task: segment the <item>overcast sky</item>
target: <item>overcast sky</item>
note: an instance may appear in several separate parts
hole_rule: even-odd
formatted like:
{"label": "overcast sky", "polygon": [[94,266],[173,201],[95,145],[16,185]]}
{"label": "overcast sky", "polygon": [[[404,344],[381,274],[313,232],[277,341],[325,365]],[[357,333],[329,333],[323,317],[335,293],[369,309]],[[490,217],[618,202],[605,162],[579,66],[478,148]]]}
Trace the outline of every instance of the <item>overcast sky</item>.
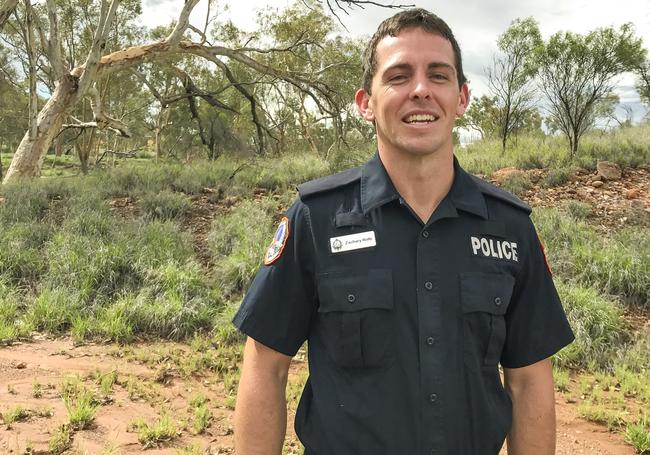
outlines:
{"label": "overcast sky", "polygon": [[[645,47],[650,49],[650,0],[473,0],[436,2],[429,0],[414,2],[415,6],[426,8],[443,18],[450,26],[458,39],[463,53],[463,61],[473,95],[478,96],[485,94],[484,67],[489,65],[496,46],[496,38],[507,29],[513,19],[530,16],[535,18],[545,39],[560,30],[584,33],[598,27],[619,26],[627,22],[634,23],[637,34],[643,38]],[[230,18],[239,27],[248,31],[256,30],[255,12],[261,8],[273,8],[282,9],[294,2],[285,0],[241,0],[216,3],[220,19]],[[342,30],[341,34],[359,37],[371,35],[382,20],[394,14],[394,10],[370,6],[363,9],[355,9],[348,14],[338,13],[347,30]],[[166,24],[176,17],[181,7],[181,0],[143,0],[142,22],[149,26]],[[634,78],[630,75],[623,75],[618,82],[617,91],[622,103],[631,106],[637,120],[646,112],[634,89]],[[202,0],[195,9],[190,22],[198,26],[204,22],[207,0]],[[226,12],[223,6],[228,4]]]}

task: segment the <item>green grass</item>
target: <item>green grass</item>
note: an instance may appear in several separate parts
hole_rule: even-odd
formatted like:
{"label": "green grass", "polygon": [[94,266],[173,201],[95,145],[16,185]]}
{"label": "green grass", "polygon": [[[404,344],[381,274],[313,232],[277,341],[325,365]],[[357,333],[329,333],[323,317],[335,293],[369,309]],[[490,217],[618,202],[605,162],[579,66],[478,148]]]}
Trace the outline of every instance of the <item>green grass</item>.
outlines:
{"label": "green grass", "polygon": [[48,442],[49,453],[52,455],[56,455],[61,454],[68,450],[72,446],[73,432],[69,425],[63,424],[55,429],[50,438]]}
{"label": "green grass", "polygon": [[601,292],[618,295],[626,304],[639,305],[647,308],[650,300],[650,238],[646,233],[645,229],[640,227],[623,229],[615,233],[610,238],[604,237],[582,219],[585,215],[586,209],[574,207],[570,208],[536,209],[533,216],[540,236],[546,246],[548,258],[554,273],[593,288]]}
{"label": "green grass", "polygon": [[138,439],[144,449],[155,447],[167,444],[176,438],[178,430],[177,425],[172,420],[167,413],[163,413],[160,419],[155,422],[150,423],[141,418],[133,422],[132,427],[138,432]]}
{"label": "green grass", "polygon": [[75,395],[77,396],[69,396],[63,399],[68,415],[68,420],[70,427],[75,430],[82,430],[90,427],[94,420],[98,405],[95,401],[92,393],[87,390],[83,389]]}
{"label": "green grass", "polygon": [[560,351],[555,357],[556,363],[564,367],[581,368],[594,367],[602,369],[613,369],[612,359],[625,345],[628,340],[625,334],[626,330],[620,307],[614,301],[609,301],[590,288],[568,284],[556,279],[556,285],[570,324],[576,338],[572,343]]}
{"label": "green grass", "polygon": [[29,410],[20,405],[17,405],[1,413],[3,422],[9,430],[13,423],[24,421],[28,419],[30,415]]}
{"label": "green grass", "polygon": [[638,424],[631,424],[626,427],[625,434],[625,441],[632,446],[633,446],[638,454],[646,454],[650,453],[650,432],[648,429],[648,425]]}
{"label": "green grass", "polygon": [[[579,149],[573,162],[568,161],[568,142],[561,136],[550,137],[536,136],[521,136],[511,141],[504,155],[499,140],[491,139],[475,142],[463,147],[457,147],[455,152],[464,168],[470,172],[488,176],[498,169],[512,166],[522,169],[544,168],[561,169],[575,166],[593,170],[599,160],[608,160],[623,166],[635,166],[650,163],[650,144],[647,139],[650,134],[650,122],[635,127],[616,130],[610,132],[594,131],[584,135],[579,144]],[[553,178],[563,179],[559,171]]]}

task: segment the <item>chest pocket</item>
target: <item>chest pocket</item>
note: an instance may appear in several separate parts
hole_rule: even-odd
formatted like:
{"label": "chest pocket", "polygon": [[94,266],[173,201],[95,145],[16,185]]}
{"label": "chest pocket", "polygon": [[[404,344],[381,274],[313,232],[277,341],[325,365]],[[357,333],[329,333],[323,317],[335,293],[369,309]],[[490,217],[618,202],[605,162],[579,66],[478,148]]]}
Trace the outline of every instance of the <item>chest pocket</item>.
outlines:
{"label": "chest pocket", "polygon": [[461,305],[463,313],[465,353],[473,361],[477,360],[484,365],[494,366],[499,362],[506,337],[505,315],[509,305],[515,281],[513,276],[503,273],[468,272],[460,274]]}
{"label": "chest pocket", "polygon": [[342,368],[371,368],[386,365],[388,355],[391,350],[393,323],[393,288],[392,271],[388,269],[371,269],[361,274],[344,272],[328,273],[319,275],[317,281],[319,300],[319,319],[323,342],[334,362]]}

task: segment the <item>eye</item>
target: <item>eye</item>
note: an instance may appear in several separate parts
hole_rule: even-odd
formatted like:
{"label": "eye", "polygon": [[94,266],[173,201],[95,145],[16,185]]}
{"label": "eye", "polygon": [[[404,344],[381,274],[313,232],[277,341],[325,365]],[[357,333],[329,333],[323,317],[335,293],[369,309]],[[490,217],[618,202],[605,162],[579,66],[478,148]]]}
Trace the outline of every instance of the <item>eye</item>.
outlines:
{"label": "eye", "polygon": [[433,73],[430,77],[434,80],[441,81],[445,81],[449,79],[449,77],[444,73]]}
{"label": "eye", "polygon": [[407,78],[408,77],[404,74],[396,74],[391,76],[390,76],[388,80],[391,83],[399,83],[404,82]]}

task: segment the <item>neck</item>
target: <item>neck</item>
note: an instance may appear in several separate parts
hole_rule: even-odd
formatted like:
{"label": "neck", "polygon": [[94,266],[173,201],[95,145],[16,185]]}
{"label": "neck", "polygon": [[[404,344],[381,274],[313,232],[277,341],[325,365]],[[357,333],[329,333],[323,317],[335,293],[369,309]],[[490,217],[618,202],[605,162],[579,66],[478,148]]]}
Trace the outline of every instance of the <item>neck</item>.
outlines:
{"label": "neck", "polygon": [[417,155],[384,151],[380,146],[379,155],[386,170],[394,186],[401,196],[415,212],[423,222],[427,222],[435,210],[450,190],[454,178],[453,153],[435,153],[421,156]]}

